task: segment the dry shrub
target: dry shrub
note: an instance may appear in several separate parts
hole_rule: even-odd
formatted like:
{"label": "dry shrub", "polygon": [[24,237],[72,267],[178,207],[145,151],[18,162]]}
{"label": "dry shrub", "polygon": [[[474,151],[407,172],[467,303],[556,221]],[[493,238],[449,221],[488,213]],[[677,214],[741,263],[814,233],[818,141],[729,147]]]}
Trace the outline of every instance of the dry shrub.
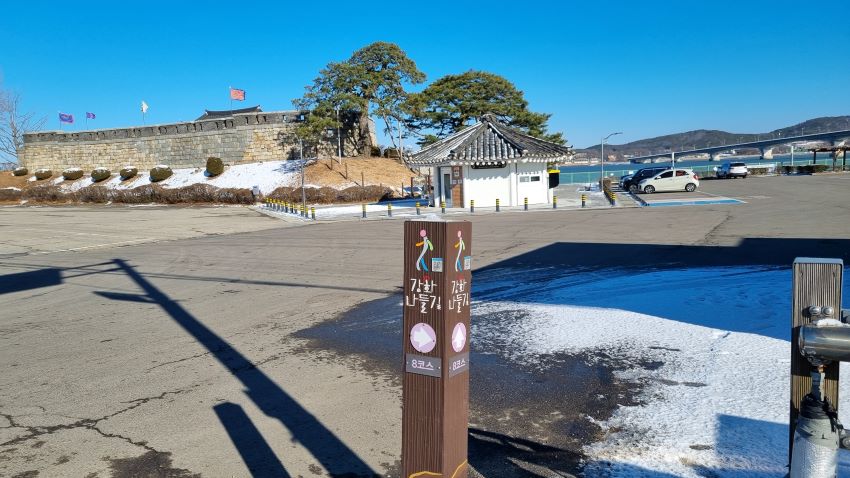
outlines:
{"label": "dry shrub", "polygon": [[[373,202],[390,197],[392,192],[389,188],[377,186],[368,186],[364,188],[359,186],[355,186],[340,190],[327,187],[317,188],[305,188],[307,202],[320,204]],[[266,196],[267,198],[290,202],[301,202],[302,199],[301,188],[279,187]]]}
{"label": "dry shrub", "polygon": [[69,198],[77,202],[88,203],[106,203],[112,200],[112,195],[113,191],[103,186],[89,186],[81,189],[73,193],[68,194]]}
{"label": "dry shrub", "polygon": [[16,176],[24,176],[28,174],[28,169],[25,167],[18,167],[13,170],[13,175]]}
{"label": "dry shrub", "polygon": [[62,191],[60,187],[53,185],[42,185],[32,187],[25,190],[22,195],[22,199],[38,202],[57,202],[66,200],[66,196]]}
{"label": "dry shrub", "polygon": [[10,188],[4,188],[0,190],[0,201],[19,201],[22,197],[22,191],[18,189]]}

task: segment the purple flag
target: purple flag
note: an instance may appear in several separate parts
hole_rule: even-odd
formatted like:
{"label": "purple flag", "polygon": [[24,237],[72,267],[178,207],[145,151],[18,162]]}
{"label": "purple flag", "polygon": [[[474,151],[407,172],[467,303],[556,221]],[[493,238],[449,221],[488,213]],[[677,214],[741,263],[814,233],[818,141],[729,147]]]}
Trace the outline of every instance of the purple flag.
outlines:
{"label": "purple flag", "polygon": [[72,114],[67,114],[59,112],[59,118],[60,122],[69,123],[74,123],[74,118]]}
{"label": "purple flag", "polygon": [[86,118],[89,119],[95,119],[96,117],[96,115],[95,114],[90,112],[86,112]]}

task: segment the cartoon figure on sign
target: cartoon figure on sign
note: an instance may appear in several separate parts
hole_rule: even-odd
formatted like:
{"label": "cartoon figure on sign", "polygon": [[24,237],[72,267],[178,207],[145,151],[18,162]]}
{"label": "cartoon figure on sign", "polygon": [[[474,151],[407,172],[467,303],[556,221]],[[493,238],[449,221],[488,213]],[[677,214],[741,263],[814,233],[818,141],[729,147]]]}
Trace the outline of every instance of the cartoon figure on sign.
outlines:
{"label": "cartoon figure on sign", "polygon": [[434,247],[432,243],[427,236],[426,230],[422,229],[420,232],[420,236],[422,237],[422,241],[416,243],[415,246],[423,246],[416,265],[416,270],[423,270],[427,272],[429,271],[424,257],[427,251],[429,250],[433,251]]}
{"label": "cartoon figure on sign", "polygon": [[459,230],[457,233],[458,238],[458,242],[453,246],[458,249],[458,253],[455,264],[456,271],[463,271],[463,265],[461,259],[462,254],[465,249],[465,245],[464,241],[462,237],[462,231]]}

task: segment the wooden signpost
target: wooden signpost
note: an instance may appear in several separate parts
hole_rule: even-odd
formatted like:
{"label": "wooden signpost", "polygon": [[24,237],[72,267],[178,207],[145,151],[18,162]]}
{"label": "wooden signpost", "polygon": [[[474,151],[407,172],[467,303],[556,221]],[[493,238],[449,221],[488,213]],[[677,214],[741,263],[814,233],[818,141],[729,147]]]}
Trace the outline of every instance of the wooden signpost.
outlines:
{"label": "wooden signpost", "polygon": [[[811,373],[816,370],[805,357],[801,355],[798,342],[801,326],[810,324],[813,320],[808,311],[809,306],[832,307],[840,319],[843,272],[843,263],[840,259],[798,258],[793,262],[792,272],[791,358],[789,452],[789,462],[792,449],[794,433],[801,403],[804,396],[810,392],[812,384]],[[825,366],[823,388],[824,395],[837,410],[839,404],[838,397],[839,363],[833,362]]]}
{"label": "wooden signpost", "polygon": [[402,478],[434,477],[467,478],[467,446],[469,395],[469,356],[471,257],[471,226],[470,222],[420,221],[406,221],[404,225],[403,380]]}

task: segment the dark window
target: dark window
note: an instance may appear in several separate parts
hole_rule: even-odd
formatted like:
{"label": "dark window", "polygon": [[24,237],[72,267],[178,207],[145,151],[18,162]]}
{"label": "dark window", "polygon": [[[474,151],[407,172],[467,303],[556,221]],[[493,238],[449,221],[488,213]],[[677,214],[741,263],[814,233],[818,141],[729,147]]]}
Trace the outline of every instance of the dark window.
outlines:
{"label": "dark window", "polygon": [[734,167],[746,166],[746,164],[744,163],[739,162],[737,163],[731,163],[731,166]]}
{"label": "dark window", "polygon": [[658,176],[661,178],[671,178],[673,175],[673,171],[668,171]]}
{"label": "dark window", "polygon": [[686,176],[687,174],[687,172],[683,170],[677,170],[676,172],[676,176],[678,177],[682,176]]}
{"label": "dark window", "polygon": [[530,180],[532,182],[539,182],[540,180],[540,176],[532,176]]}

